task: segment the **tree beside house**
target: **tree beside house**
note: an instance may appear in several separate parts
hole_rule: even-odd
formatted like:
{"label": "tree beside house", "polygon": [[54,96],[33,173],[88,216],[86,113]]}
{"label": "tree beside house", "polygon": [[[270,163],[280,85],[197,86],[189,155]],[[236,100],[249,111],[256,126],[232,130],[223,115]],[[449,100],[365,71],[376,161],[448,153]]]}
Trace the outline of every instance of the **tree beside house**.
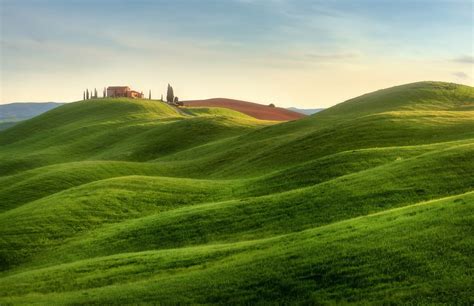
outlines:
{"label": "tree beside house", "polygon": [[172,86],[171,87],[169,83],[167,89],[167,94],[166,101],[169,103],[173,103],[174,101],[174,92]]}

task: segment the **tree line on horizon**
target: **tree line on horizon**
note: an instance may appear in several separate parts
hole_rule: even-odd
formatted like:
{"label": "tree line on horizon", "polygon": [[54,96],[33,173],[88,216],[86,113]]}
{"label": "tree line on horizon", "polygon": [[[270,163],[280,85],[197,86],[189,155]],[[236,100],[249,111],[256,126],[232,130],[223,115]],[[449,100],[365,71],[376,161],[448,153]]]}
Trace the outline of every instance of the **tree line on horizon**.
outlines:
{"label": "tree line on horizon", "polygon": [[174,96],[174,92],[173,87],[169,84],[168,83],[167,91],[166,102],[170,104],[182,105],[182,101],[180,104],[179,99],[177,96]]}
{"label": "tree line on horizon", "polygon": [[[87,89],[84,91],[83,92],[83,100],[93,99],[94,98],[98,98],[98,93],[96,87],[93,92],[92,89],[89,93],[89,89]],[[106,96],[106,90],[104,86],[103,94],[103,98],[107,97]]]}
{"label": "tree line on horizon", "polygon": [[[178,96],[175,96],[174,93],[173,87],[168,83],[166,99],[166,102],[170,104],[179,105],[183,105],[183,103],[179,101],[179,100]],[[95,87],[94,90],[89,91],[89,89],[84,90],[83,93],[83,100],[95,99],[99,98],[97,89]],[[104,87],[102,95],[102,99],[107,97],[107,91],[105,87]],[[148,97],[149,100],[152,100],[152,94],[151,90],[149,90]],[[165,102],[163,99],[163,95],[162,93],[160,101]],[[143,91],[142,94],[143,96]]]}

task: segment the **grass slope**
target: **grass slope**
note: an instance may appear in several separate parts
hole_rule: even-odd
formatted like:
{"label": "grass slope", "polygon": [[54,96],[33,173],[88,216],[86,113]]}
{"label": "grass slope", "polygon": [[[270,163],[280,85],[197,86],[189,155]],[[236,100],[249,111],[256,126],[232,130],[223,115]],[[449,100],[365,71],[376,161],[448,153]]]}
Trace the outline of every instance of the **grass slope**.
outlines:
{"label": "grass slope", "polygon": [[471,279],[474,170],[474,88],[466,86],[435,82],[421,82],[390,88],[358,97],[303,119],[279,124],[259,120],[233,110],[218,108],[187,108],[180,110],[158,101],[121,99],[99,99],[65,105],[0,132],[0,303],[132,303],[143,302],[222,303],[292,302],[307,303],[471,303]]}
{"label": "grass slope", "polygon": [[[11,174],[19,171],[62,162],[79,161],[90,159],[109,160],[145,161],[215,140],[237,135],[269,123],[246,117],[238,113],[227,112],[218,116],[186,116],[173,107],[159,101],[119,99],[98,99],[64,105],[18,125],[0,134],[0,144],[2,148],[0,155],[0,166],[5,174]],[[204,110],[200,112],[208,115],[211,111]]]}
{"label": "grass slope", "polygon": [[20,303],[101,303],[146,301],[212,303],[253,303],[271,300],[285,302],[318,303],[322,301],[330,302],[425,303],[430,302],[467,303],[472,302],[470,291],[473,284],[469,271],[463,268],[469,266],[474,243],[472,235],[466,237],[465,233],[472,231],[474,197],[471,193],[413,205],[403,208],[366,216],[283,236],[249,242],[211,245],[123,254],[98,258],[24,272],[4,277],[0,281],[1,292],[9,294],[1,299],[5,302]]}

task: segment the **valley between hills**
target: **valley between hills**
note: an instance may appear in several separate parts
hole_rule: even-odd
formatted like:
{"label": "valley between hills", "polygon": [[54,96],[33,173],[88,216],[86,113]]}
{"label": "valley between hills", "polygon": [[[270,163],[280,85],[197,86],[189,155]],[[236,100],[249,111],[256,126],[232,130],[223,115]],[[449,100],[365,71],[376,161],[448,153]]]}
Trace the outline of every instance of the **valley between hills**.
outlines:
{"label": "valley between hills", "polygon": [[268,303],[333,304],[349,303],[364,304],[472,304],[474,234],[474,87],[440,82],[418,82],[381,90],[354,98],[312,115],[288,122],[261,120],[228,108],[196,106],[177,108],[155,100],[116,98],[94,99],[65,104],[0,132],[0,304],[122,304],[145,303],[240,304]]}

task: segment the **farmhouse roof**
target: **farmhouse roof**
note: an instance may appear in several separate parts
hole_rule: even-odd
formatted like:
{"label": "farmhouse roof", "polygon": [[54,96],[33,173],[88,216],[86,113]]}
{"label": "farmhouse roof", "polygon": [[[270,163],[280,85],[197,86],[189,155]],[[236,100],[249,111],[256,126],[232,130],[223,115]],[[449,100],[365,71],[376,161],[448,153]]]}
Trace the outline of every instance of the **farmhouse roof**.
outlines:
{"label": "farmhouse roof", "polygon": [[112,89],[128,89],[126,88],[130,89],[130,87],[128,86],[110,86],[107,88]]}

